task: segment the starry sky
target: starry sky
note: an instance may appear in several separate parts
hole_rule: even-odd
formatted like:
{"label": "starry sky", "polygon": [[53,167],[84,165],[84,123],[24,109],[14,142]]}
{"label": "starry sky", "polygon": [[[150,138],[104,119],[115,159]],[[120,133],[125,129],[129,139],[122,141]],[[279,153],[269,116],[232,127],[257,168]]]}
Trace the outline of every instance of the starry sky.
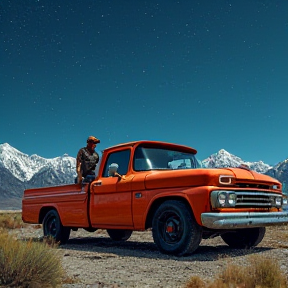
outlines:
{"label": "starry sky", "polygon": [[75,158],[79,148],[85,146],[87,137],[92,134],[102,141],[97,147],[98,151],[119,143],[137,140],[159,140],[192,146],[198,150],[198,158],[202,160],[223,148],[247,161],[263,161],[272,166],[288,157],[288,0],[210,0],[188,1],[156,0],[150,1],[120,0],[1,0],[0,5],[0,143],[7,143],[26,154],[37,154],[46,158],[53,158],[67,153]]}

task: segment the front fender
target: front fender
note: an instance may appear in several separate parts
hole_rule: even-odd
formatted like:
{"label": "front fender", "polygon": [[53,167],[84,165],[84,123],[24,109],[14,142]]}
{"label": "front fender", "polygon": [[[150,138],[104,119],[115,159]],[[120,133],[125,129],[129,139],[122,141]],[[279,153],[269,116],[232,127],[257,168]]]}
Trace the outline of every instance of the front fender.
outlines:
{"label": "front fender", "polygon": [[202,226],[201,217],[201,213],[208,211],[209,207],[209,192],[207,189],[199,187],[195,188],[188,187],[180,190],[178,189],[167,189],[155,192],[147,191],[147,192],[152,197],[148,197],[149,200],[147,204],[147,208],[144,214],[143,219],[145,223],[145,229],[151,227],[153,216],[158,207],[164,202],[168,200],[182,200],[190,207],[193,214],[197,223]]}

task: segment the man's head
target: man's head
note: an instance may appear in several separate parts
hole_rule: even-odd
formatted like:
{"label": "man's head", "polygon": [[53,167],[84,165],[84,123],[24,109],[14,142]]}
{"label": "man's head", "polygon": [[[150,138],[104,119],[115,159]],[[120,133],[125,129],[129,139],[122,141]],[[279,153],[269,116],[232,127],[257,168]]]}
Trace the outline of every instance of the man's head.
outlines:
{"label": "man's head", "polygon": [[100,140],[97,138],[93,136],[89,136],[87,139],[87,146],[90,150],[94,150],[96,146],[96,144],[100,143]]}

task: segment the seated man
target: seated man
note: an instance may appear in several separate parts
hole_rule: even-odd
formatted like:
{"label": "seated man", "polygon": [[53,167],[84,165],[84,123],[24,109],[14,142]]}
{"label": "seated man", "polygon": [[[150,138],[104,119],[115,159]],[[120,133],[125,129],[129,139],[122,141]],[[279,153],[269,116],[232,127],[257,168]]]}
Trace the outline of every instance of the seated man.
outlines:
{"label": "seated man", "polygon": [[76,161],[77,183],[81,183],[84,178],[88,180],[88,183],[91,179],[91,181],[95,179],[95,172],[96,166],[99,161],[99,156],[97,152],[96,151],[95,152],[96,144],[100,143],[100,140],[93,136],[89,136],[87,140],[87,146],[80,149],[78,152],[76,160]]}

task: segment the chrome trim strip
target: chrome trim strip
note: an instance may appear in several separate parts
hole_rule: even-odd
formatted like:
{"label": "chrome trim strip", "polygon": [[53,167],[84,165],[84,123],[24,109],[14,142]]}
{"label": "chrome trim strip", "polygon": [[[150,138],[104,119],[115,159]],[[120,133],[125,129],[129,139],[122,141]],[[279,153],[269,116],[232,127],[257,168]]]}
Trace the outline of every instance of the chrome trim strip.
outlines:
{"label": "chrome trim strip", "polygon": [[285,223],[288,223],[288,211],[284,211],[280,212],[251,212],[217,213],[214,212],[204,213],[201,214],[201,219],[203,226],[212,229],[233,229],[244,228],[261,227],[277,225]]}
{"label": "chrome trim strip", "polygon": [[236,190],[234,191],[237,196],[242,196],[240,195],[247,196],[256,196],[273,197],[282,197],[283,194],[274,192],[267,191],[256,191],[251,190],[247,191]]}
{"label": "chrome trim strip", "polygon": [[37,198],[35,199],[41,198],[52,197],[71,196],[87,194],[85,191],[81,191],[77,192],[73,192],[61,193],[50,194],[40,195],[26,196],[25,195],[23,199],[33,199]]}

